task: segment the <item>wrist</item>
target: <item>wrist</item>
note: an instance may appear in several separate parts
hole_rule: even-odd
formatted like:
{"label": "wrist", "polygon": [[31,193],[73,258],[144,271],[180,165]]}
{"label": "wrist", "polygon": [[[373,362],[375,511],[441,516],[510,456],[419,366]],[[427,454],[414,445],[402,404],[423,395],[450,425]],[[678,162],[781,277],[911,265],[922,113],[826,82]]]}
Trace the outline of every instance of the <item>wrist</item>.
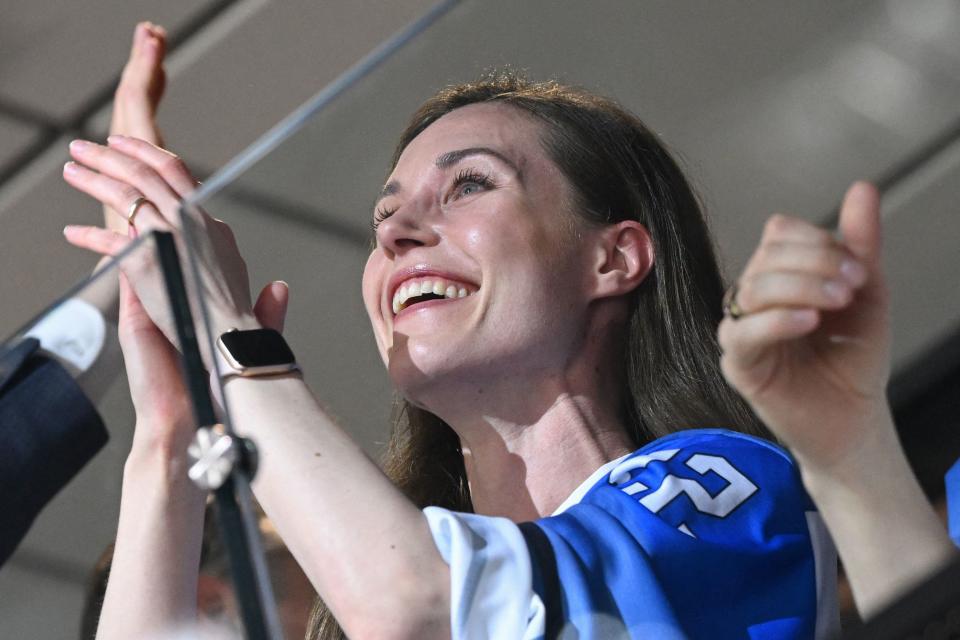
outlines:
{"label": "wrist", "polygon": [[788,429],[778,429],[776,424],[771,426],[772,431],[795,434],[785,443],[797,462],[805,481],[822,479],[843,484],[861,478],[862,471],[881,461],[887,462],[903,456],[889,406],[885,400],[881,402],[871,402],[849,407],[835,415],[805,415],[803,424],[794,424]]}
{"label": "wrist", "polygon": [[185,464],[188,459],[187,450],[195,435],[195,426],[191,420],[170,421],[146,420],[141,418],[137,420],[130,451],[127,458],[127,463],[155,467]]}
{"label": "wrist", "polygon": [[213,340],[215,343],[219,336],[234,329],[243,331],[262,328],[262,326],[252,312],[223,312],[213,313],[211,310],[211,328],[213,332]]}
{"label": "wrist", "polygon": [[860,430],[863,435],[850,447],[827,462],[796,457],[806,489],[818,504],[855,495],[864,501],[874,497],[882,503],[889,489],[887,479],[913,478],[913,474],[899,441],[892,419],[886,411],[886,418],[879,418],[863,426]]}
{"label": "wrist", "polygon": [[227,312],[211,308],[208,309],[209,317],[209,324],[210,334],[206,336],[204,325],[197,322],[202,332],[198,334],[198,344],[205,369],[212,374],[215,370],[214,362],[217,358],[217,342],[221,335],[233,330],[250,330],[263,328],[253,314],[235,311]]}

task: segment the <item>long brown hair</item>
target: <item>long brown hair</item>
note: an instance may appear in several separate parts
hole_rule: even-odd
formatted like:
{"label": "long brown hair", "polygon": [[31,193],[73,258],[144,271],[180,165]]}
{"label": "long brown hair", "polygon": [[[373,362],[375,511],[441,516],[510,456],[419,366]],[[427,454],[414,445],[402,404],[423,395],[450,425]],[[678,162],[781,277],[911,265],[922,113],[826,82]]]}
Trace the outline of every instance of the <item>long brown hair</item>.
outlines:
{"label": "long brown hair", "polygon": [[[412,140],[440,117],[458,108],[477,103],[502,103],[521,110],[542,123],[542,145],[575,192],[574,213],[588,224],[610,224],[629,219],[640,221],[651,234],[656,260],[651,273],[632,294],[623,361],[610,364],[624,370],[621,411],[631,439],[637,447],[669,433],[691,428],[724,427],[768,438],[768,434],[740,396],[726,384],[720,370],[716,330],[722,314],[723,285],[703,211],[695,193],[665,145],[639,119],[612,100],[554,82],[531,82],[511,72],[501,72],[479,81],[445,88],[422,105],[402,134],[393,157],[392,167]],[[437,505],[460,511],[472,511],[458,436],[441,419],[399,398],[383,466],[386,473],[418,506]],[[327,609],[318,601],[313,613],[308,638],[334,639],[344,637]]]}

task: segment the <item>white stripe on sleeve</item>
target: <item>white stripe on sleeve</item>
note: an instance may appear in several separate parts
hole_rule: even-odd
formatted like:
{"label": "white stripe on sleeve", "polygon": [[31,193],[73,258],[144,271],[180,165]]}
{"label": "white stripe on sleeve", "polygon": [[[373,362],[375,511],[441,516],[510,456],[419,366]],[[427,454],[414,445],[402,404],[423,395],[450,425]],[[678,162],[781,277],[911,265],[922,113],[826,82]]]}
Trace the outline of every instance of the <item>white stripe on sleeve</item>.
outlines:
{"label": "white stripe on sleeve", "polygon": [[451,627],[453,640],[473,640],[483,638],[513,638],[533,640],[544,636],[545,607],[533,589],[530,556],[524,538],[516,524],[505,518],[458,513],[437,507],[427,507],[423,511],[427,519],[436,545],[451,572]]}

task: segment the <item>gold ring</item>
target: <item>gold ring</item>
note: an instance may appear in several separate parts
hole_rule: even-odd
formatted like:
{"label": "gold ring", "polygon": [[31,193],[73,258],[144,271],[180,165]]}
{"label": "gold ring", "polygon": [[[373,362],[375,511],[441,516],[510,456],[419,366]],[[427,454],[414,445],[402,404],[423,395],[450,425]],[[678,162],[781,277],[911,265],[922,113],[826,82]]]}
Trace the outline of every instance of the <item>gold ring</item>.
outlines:
{"label": "gold ring", "polygon": [[746,314],[736,299],[739,287],[740,286],[736,283],[726,291],[723,300],[723,313],[733,320],[737,320]]}
{"label": "gold ring", "polygon": [[143,196],[141,196],[134,200],[128,209],[126,217],[129,225],[133,226],[135,217],[138,212],[140,207],[145,204],[149,204],[153,205],[153,203]]}

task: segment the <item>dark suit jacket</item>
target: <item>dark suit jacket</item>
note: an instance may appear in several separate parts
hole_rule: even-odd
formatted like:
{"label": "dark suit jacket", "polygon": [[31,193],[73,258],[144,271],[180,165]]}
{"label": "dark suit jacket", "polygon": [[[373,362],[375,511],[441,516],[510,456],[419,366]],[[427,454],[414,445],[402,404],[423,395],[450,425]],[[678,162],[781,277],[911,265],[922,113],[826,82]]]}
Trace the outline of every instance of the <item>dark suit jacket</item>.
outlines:
{"label": "dark suit jacket", "polygon": [[58,363],[39,352],[39,341],[29,338],[11,346],[0,345],[0,566],[4,563],[22,539],[40,511],[106,443],[108,436],[99,414],[69,373]]}

